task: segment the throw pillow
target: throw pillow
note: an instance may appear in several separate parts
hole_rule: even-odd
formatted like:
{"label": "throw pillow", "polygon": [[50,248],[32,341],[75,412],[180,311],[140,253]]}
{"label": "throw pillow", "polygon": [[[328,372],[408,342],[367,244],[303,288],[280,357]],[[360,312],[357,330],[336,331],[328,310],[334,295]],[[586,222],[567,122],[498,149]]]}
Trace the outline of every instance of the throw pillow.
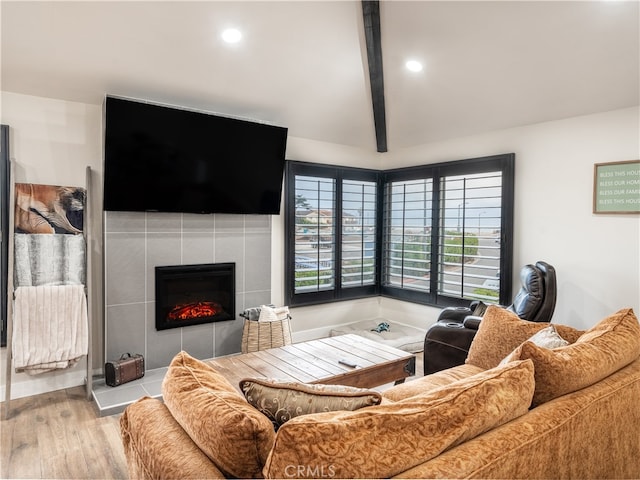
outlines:
{"label": "throw pillow", "polygon": [[173,359],[164,378],[162,386],[163,400],[172,415],[194,442],[226,476],[232,476],[238,478],[253,478],[261,476],[263,466],[274,442],[275,434],[272,424],[267,418],[247,403],[243,396],[218,372],[208,364],[190,356],[185,352],[180,352]]}
{"label": "throw pillow", "polygon": [[265,379],[242,379],[240,383],[240,387],[247,401],[270,419],[276,430],[284,423],[292,418],[302,415],[313,413],[346,410],[352,411],[361,408],[380,404],[382,399],[381,394],[373,390],[340,385],[309,384]]}
{"label": "throw pillow", "polygon": [[320,413],[296,417],[282,425],[278,431],[272,452],[268,459],[263,472],[266,478],[390,478],[426,461],[455,446],[526,413],[530,405],[534,389],[533,365],[531,361],[513,362],[433,390],[427,393],[389,404],[384,404],[351,412],[343,411]]}
{"label": "throw pillow", "polygon": [[[489,305],[470,346],[466,362],[484,369],[489,369],[498,365],[502,359],[534,334],[548,326],[550,323],[528,321],[520,319],[516,314],[496,305]],[[558,334],[570,343],[574,343],[583,332],[568,326],[556,325]]]}
{"label": "throw pillow", "polygon": [[592,328],[586,331],[575,343],[553,350],[544,349],[530,342],[523,343],[513,354],[513,359],[518,360],[532,359],[535,370],[535,391],[533,402],[534,407],[565,394],[587,387],[601,380],[630,363],[640,356],[640,323],[631,308],[621,310],[605,318]]}
{"label": "throw pillow", "polygon": [[[568,345],[570,343],[559,335],[553,325],[549,325],[548,327],[544,328],[533,335],[527,341],[532,343],[540,347],[550,349],[556,348]],[[515,353],[515,349],[501,361],[500,366],[512,360]]]}

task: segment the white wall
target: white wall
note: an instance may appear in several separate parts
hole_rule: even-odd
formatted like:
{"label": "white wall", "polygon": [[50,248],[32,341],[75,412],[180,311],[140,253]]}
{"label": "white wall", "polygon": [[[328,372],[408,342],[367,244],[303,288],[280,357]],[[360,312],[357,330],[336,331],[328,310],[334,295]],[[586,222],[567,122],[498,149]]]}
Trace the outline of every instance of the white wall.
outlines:
{"label": "white wall", "polygon": [[[640,215],[595,215],[591,213],[594,163],[640,158],[638,107],[512,129],[426,145],[417,148],[381,154],[365,150],[290,137],[286,156],[291,159],[372,168],[385,168],[460,159],[507,152],[516,152],[516,183],[514,272],[522,265],[540,259],[551,262],[558,270],[559,294],[554,322],[585,328],[617,309],[629,306],[640,313]],[[91,188],[93,205],[101,206],[102,162],[102,111],[100,106],[2,92],[0,122],[11,126],[11,156],[18,164],[15,179],[20,182],[84,186],[86,165],[96,172]],[[383,298],[374,298],[292,309],[294,338],[300,340],[326,334],[331,326],[380,316],[425,328],[435,321],[439,309]],[[83,384],[85,366],[79,365],[71,370],[32,378],[14,374],[13,398]],[[102,223],[95,221],[93,238],[98,240],[91,247],[95,268],[93,277],[96,302],[94,306],[94,369],[102,366],[102,278],[101,253]],[[272,302],[283,304],[284,254],[284,220],[282,215],[273,217],[272,256]],[[0,378],[3,391],[6,349],[0,349]]]}
{"label": "white wall", "polygon": [[[558,278],[558,299],[553,321],[587,329],[605,316],[621,308],[630,307],[640,314],[640,215],[592,214],[593,171],[595,163],[640,159],[640,113],[638,107],[521,127],[424,145],[411,149],[383,154],[378,168],[409,166],[512,152],[516,153],[514,268],[514,289],[519,287],[518,273],[522,265],[540,260],[547,261],[556,267]],[[357,308],[349,308],[350,302],[342,302],[339,307],[328,305],[292,309],[294,331],[327,332],[332,325],[379,316],[426,329],[435,321],[440,309],[384,298],[360,302]],[[283,227],[274,226],[272,276],[274,286],[283,285]],[[307,153],[300,148],[297,160],[318,161],[315,157],[304,158]],[[276,303],[284,301],[282,295],[272,299]],[[336,163],[327,158],[326,163]]]}

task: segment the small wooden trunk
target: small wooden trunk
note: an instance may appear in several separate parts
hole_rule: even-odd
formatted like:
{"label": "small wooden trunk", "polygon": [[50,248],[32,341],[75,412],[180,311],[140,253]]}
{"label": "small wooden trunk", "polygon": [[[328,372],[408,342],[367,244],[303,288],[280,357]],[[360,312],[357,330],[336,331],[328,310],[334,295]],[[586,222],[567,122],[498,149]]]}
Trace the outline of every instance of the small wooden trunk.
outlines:
{"label": "small wooden trunk", "polygon": [[106,384],[113,387],[135,380],[144,376],[145,371],[144,366],[144,359],[143,355],[126,353],[121,356],[119,360],[105,363],[105,370]]}

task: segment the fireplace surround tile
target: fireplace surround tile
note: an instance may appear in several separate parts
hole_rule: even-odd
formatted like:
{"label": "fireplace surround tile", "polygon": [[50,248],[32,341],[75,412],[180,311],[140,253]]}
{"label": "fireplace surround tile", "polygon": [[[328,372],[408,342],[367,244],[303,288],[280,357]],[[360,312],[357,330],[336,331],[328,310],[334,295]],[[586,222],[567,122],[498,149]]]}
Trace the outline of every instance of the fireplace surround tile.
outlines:
{"label": "fireplace surround tile", "polygon": [[245,237],[245,258],[244,260],[247,265],[251,265],[251,271],[245,276],[244,285],[246,291],[270,290],[270,277],[253,273],[258,272],[271,272],[271,259],[270,250],[265,250],[264,246],[270,244],[270,234],[262,233],[247,233]]}
{"label": "fireplace surround tile", "polygon": [[271,294],[270,290],[263,290],[261,291],[246,291],[244,294],[244,300],[242,304],[242,309],[237,312],[239,315],[244,309],[272,303],[270,298]]}
{"label": "fireplace surround tile", "polygon": [[106,254],[105,274],[107,279],[117,279],[117,281],[106,281],[106,299],[107,305],[125,304],[145,301],[145,255],[146,245],[144,233],[107,233],[106,238],[107,249]]}
{"label": "fireplace surround tile", "polygon": [[183,233],[197,233],[201,234],[208,233],[213,234],[215,227],[215,214],[183,214],[183,225],[182,229]]}
{"label": "fireplace surround tile", "polygon": [[154,369],[167,366],[176,354],[183,350],[182,339],[182,330],[184,329],[179,328],[157,331],[155,327],[155,308],[148,308],[146,314],[146,321],[147,347],[145,361],[145,368]]}
{"label": "fireplace surround tile", "polygon": [[182,231],[182,214],[178,213],[169,213],[147,212],[146,227],[147,232],[158,232],[167,233],[171,232],[178,233]]}
{"label": "fireplace surround tile", "polygon": [[214,263],[215,245],[213,232],[184,232],[182,235],[182,245],[183,255],[182,260],[184,264]]}
{"label": "fireplace surround tile", "polygon": [[146,327],[145,316],[145,303],[133,303],[135,304],[118,305],[108,306],[106,310],[107,317],[110,321],[106,323],[106,360],[116,360],[124,353],[146,353],[145,334]]}
{"label": "fireplace surround tile", "polygon": [[[192,214],[105,212],[105,346],[105,354],[109,360],[116,359],[124,352],[144,354],[148,369],[167,367],[175,354],[181,349],[189,351],[197,358],[205,359],[240,352],[243,320],[239,315],[245,308],[271,303],[271,278],[270,259],[272,222],[270,216],[246,215],[196,215]],[[236,279],[236,320],[159,331],[155,330],[155,266],[234,262]]]}
{"label": "fireplace surround tile", "polygon": [[155,266],[179,265],[183,264],[181,252],[182,248],[181,237],[179,233],[147,233],[146,264],[146,298],[149,302],[155,300]]}
{"label": "fireplace surround tile", "polygon": [[244,286],[245,265],[244,257],[245,249],[244,247],[245,235],[243,231],[242,232],[226,233],[215,233],[215,262],[236,262],[236,292],[241,292],[245,291]]}
{"label": "fireplace surround tile", "polygon": [[[196,325],[182,329],[182,345],[184,350],[189,352],[191,356],[202,359],[211,358],[214,356],[214,328],[215,324],[211,324]],[[225,321],[219,323],[225,323]]]}
{"label": "fireplace surround tile", "polygon": [[106,231],[111,232],[145,232],[145,215],[135,212],[110,212],[106,218]]}
{"label": "fireplace surround tile", "polygon": [[112,415],[122,412],[127,405],[137,400],[141,397],[149,394],[142,384],[138,380],[127,384],[121,385],[115,388],[106,386],[103,382],[99,383],[94,382],[93,389],[93,394],[96,404],[100,416]]}
{"label": "fireplace surround tile", "polygon": [[271,233],[271,216],[265,215],[247,215],[245,218],[245,229],[247,233],[252,232],[262,232]]}
{"label": "fireplace surround tile", "polygon": [[241,316],[232,321],[218,322],[214,324],[215,334],[214,344],[215,352],[215,356],[219,356],[228,355],[233,353],[237,353],[241,350],[241,346],[244,321]]}
{"label": "fireplace surround tile", "polygon": [[244,231],[245,217],[247,217],[242,215],[224,214],[215,214],[215,232],[238,233]]}

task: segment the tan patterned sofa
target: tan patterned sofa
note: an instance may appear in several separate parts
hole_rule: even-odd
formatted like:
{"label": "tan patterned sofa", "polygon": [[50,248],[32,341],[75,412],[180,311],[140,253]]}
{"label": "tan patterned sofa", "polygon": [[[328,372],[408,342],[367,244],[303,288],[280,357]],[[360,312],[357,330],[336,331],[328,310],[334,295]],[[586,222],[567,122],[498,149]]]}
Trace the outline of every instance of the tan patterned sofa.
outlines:
{"label": "tan patterned sofa", "polygon": [[183,352],[176,356],[163,383],[163,402],[146,397],[129,406],[121,417],[122,438],[131,478],[222,478],[226,477],[309,478],[590,478],[640,478],[640,324],[631,308],[618,311],[585,332],[558,325],[555,330],[569,345],[553,348],[539,347],[531,337],[549,324],[526,322],[501,308],[489,307],[472,345],[466,364],[414,380],[385,391],[380,405],[296,416],[274,430],[273,423],[209,366]]}

